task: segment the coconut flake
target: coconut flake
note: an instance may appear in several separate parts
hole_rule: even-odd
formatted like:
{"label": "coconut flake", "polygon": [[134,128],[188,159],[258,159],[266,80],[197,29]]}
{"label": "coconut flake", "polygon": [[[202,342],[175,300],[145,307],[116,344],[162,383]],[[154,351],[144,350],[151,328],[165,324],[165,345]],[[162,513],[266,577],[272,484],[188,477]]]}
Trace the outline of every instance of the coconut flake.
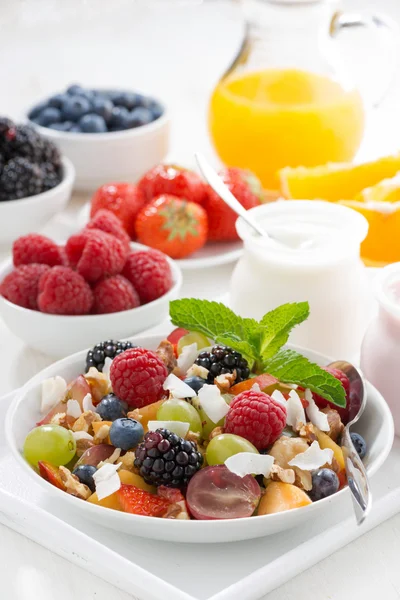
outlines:
{"label": "coconut flake", "polygon": [[267,455],[262,455],[249,452],[240,452],[228,458],[225,462],[225,466],[232,472],[240,477],[244,477],[247,475],[263,475],[264,477],[268,477],[271,471],[272,466],[274,462],[274,457]]}
{"label": "coconut flake", "polygon": [[198,355],[198,350],[197,343],[194,343],[183,347],[182,351],[177,360],[177,365],[182,373],[186,374],[189,369],[194,363]]}
{"label": "coconut flake", "polygon": [[282,405],[286,408],[287,408],[287,401],[280,390],[274,390],[274,391],[271,396],[271,398]]}
{"label": "coconut flake", "polygon": [[306,410],[307,415],[312,424],[322,431],[329,431],[330,429],[328,420],[328,416],[320,410],[316,404],[311,391],[307,388],[305,391],[305,398],[308,402],[308,406]]}
{"label": "coconut flake", "polygon": [[251,390],[257,392],[261,392],[261,389],[258,383],[254,383],[252,387],[251,386]]}
{"label": "coconut flake", "polygon": [[196,396],[196,392],[188,385],[185,383],[175,375],[171,373],[165,380],[163,385],[163,389],[169,391],[172,396],[179,399],[188,398],[192,398]]}
{"label": "coconut flake", "polygon": [[92,397],[90,393],[87,393],[83,399],[82,403],[83,411],[85,412],[89,411],[94,412],[96,412],[96,409],[92,401]]}
{"label": "coconut flake", "polygon": [[81,416],[82,412],[81,406],[80,405],[78,401],[73,399],[69,399],[67,403],[66,415],[70,416],[76,419],[77,419]]}
{"label": "coconut flake", "polygon": [[287,463],[291,466],[297,467],[303,470],[312,471],[321,467],[326,464],[331,464],[334,454],[333,450],[328,448],[324,449],[321,449],[318,442],[314,441],[306,451],[297,455],[290,461]]}
{"label": "coconut flake", "polygon": [[84,431],[72,431],[72,434],[76,441],[78,441],[84,439],[92,441],[93,440],[93,436],[88,433]]}
{"label": "coconut flake", "polygon": [[107,377],[108,380],[110,380],[110,370],[113,359],[109,358],[111,357],[106,357],[104,363],[103,369],[102,370],[103,374]]}
{"label": "coconut flake", "polygon": [[303,405],[299,396],[295,390],[292,390],[289,394],[289,398],[286,405],[287,411],[287,425],[297,430],[306,423],[306,417]]}
{"label": "coconut flake", "polygon": [[177,421],[163,421],[156,420],[148,422],[147,427],[149,431],[154,431],[158,429],[166,429],[176,434],[183,438],[185,437],[189,430],[189,423],[185,422]]}
{"label": "coconut flake", "polygon": [[199,391],[198,395],[201,407],[213,423],[217,423],[226,416],[229,411],[229,407],[222,396],[219,388],[215,385],[211,385],[205,384]]}
{"label": "coconut flake", "polygon": [[60,376],[56,376],[47,379],[42,382],[41,395],[41,411],[43,414],[47,413],[55,406],[64,398],[67,391],[67,384],[65,380]]}
{"label": "coconut flake", "polygon": [[95,482],[96,491],[98,499],[101,500],[109,496],[118,490],[121,486],[121,481],[117,473],[118,469],[121,467],[121,463],[115,464],[106,463],[102,466],[92,475]]}

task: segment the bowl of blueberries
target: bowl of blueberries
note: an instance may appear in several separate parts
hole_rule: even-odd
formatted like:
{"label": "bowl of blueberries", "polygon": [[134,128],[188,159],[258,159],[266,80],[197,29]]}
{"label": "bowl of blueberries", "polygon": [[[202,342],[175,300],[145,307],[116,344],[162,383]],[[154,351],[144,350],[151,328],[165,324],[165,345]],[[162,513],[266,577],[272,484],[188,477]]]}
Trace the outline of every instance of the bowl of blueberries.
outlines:
{"label": "bowl of blueberries", "polygon": [[27,114],[29,121],[42,135],[56,143],[63,154],[72,161],[76,171],[76,187],[85,190],[92,190],[109,180],[131,181],[139,178],[150,168],[164,159],[168,151],[169,135],[169,118],[165,105],[152,97],[130,91],[84,88],[79,85],[71,85],[62,93],[55,94],[32,107]]}

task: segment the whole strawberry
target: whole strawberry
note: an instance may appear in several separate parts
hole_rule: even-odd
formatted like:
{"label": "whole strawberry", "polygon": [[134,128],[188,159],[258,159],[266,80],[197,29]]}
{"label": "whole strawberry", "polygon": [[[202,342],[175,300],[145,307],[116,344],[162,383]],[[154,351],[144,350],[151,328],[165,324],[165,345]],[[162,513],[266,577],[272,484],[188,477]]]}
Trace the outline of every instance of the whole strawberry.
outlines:
{"label": "whole strawberry", "polygon": [[163,384],[168,374],[167,368],[160,358],[152,351],[139,347],[127,350],[116,356],[112,362],[110,370],[110,376],[113,392],[130,406],[134,408],[141,408],[160,400],[163,394]]}
{"label": "whole strawberry", "polygon": [[[237,216],[212,189],[208,186],[204,206],[207,212],[209,228],[208,239],[212,241],[226,241],[239,239],[236,231],[235,224]],[[247,210],[261,204],[263,200],[263,191],[260,182],[250,171],[232,167],[227,168],[220,172],[221,177],[232,193],[241,204]]]}
{"label": "whole strawberry", "polygon": [[157,249],[173,258],[183,258],[199,250],[206,242],[208,229],[206,212],[201,206],[193,202],[188,202],[177,197],[165,194],[158,197],[143,207],[136,220],[136,231],[138,241],[153,248]]}
{"label": "whole strawberry", "polygon": [[147,202],[162,194],[170,194],[188,201],[203,204],[206,192],[206,186],[197,173],[179,166],[160,164],[155,167],[146,173],[138,183],[138,187],[145,197]]}
{"label": "whole strawberry", "polygon": [[91,218],[101,209],[107,209],[120,219],[124,228],[133,239],[135,232],[135,220],[138,213],[145,202],[145,198],[141,191],[135,185],[127,183],[109,183],[100,187],[95,193],[92,198],[91,205]]}
{"label": "whole strawberry", "polygon": [[286,424],[286,410],[284,406],[273,399],[267,394],[253,390],[249,390],[238,394],[230,405],[230,409],[226,417],[224,430],[227,433],[238,435],[248,440],[259,450],[265,449],[276,441],[281,434]]}

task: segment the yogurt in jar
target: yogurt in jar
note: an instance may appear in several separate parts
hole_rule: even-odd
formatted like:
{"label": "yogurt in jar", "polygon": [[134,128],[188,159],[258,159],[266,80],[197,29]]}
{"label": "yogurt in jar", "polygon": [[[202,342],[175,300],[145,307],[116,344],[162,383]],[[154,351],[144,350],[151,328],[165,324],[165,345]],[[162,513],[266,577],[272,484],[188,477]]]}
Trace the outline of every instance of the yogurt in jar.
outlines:
{"label": "yogurt in jar", "polygon": [[310,303],[310,317],[306,322],[295,328],[291,334],[291,343],[337,358],[352,360],[358,355],[370,312],[370,296],[365,268],[360,258],[360,246],[368,231],[368,223],[362,215],[346,207],[328,202],[295,200],[291,201],[280,201],[251,209],[251,215],[271,234],[271,239],[265,239],[255,233],[239,218],[237,222],[237,230],[244,243],[244,252],[232,275],[230,291],[232,309],[242,316],[260,319],[268,311],[284,303],[306,301]]}

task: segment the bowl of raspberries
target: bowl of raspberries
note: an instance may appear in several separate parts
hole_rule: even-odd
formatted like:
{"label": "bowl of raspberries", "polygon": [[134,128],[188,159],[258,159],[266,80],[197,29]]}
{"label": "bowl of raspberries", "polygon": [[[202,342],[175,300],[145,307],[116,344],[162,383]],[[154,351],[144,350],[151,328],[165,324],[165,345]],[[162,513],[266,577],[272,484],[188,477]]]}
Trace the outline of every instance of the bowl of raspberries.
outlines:
{"label": "bowl of raspberries", "polygon": [[0,244],[8,244],[17,236],[42,227],[57,213],[63,210],[69,200],[72,190],[75,176],[74,167],[68,159],[62,156],[57,146],[51,141],[43,137],[31,126],[24,124],[17,124],[5,117],[0,117],[0,219],[3,225],[0,232]]}
{"label": "bowl of raspberries", "polygon": [[64,155],[68,157],[76,168],[76,187],[85,190],[92,190],[107,181],[138,177],[166,156],[168,151],[169,133],[169,118],[165,105],[155,98],[132,91],[85,88],[79,85],[70,85],[67,89],[44,100],[32,107],[26,115],[30,122],[41,134],[58,145]]}
{"label": "bowl of raspberries", "polygon": [[153,327],[167,318],[170,300],[178,296],[182,280],[180,270],[172,260],[161,252],[136,243],[132,243],[116,217],[108,210],[99,211],[84,229],[61,244],[43,235],[32,233],[18,238],[13,244],[12,259],[6,261],[0,268],[0,313],[10,330],[28,345],[48,355],[61,357],[93,345],[93,341],[99,338],[126,337]]}

